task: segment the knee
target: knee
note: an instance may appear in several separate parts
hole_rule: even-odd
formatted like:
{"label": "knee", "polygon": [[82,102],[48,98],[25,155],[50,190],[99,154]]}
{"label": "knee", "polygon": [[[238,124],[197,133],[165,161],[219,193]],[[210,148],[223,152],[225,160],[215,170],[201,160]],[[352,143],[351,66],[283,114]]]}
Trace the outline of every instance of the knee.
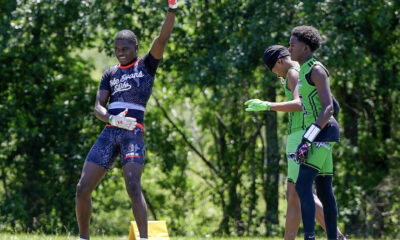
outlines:
{"label": "knee", "polygon": [[297,182],[295,186],[295,189],[298,196],[299,197],[301,198],[304,194],[305,192],[305,188],[303,184],[300,183],[302,182]]}
{"label": "knee", "polygon": [[333,193],[333,192],[328,189],[321,189],[321,188],[317,190],[317,195],[319,199],[322,203],[323,205],[329,202],[334,201],[335,201],[335,199]]}
{"label": "knee", "polygon": [[298,196],[294,187],[292,188],[287,190],[286,195],[286,197],[288,205],[290,205],[298,203],[299,199],[298,200]]}
{"label": "knee", "polygon": [[126,185],[127,190],[128,194],[131,198],[136,198],[136,197],[141,195],[141,186],[140,181],[134,180],[130,180]]}
{"label": "knee", "polygon": [[91,190],[87,187],[84,185],[86,184],[78,183],[76,187],[76,198],[79,199],[90,197],[91,193]]}
{"label": "knee", "polygon": [[301,199],[308,198],[306,199],[312,198],[312,186],[310,186],[307,184],[303,182],[297,182],[295,186],[296,192],[298,196],[299,199]]}
{"label": "knee", "polygon": [[326,187],[322,187],[317,185],[317,189],[316,193],[318,194],[316,194],[322,203],[323,202],[330,200],[333,196],[333,192],[330,189]]}
{"label": "knee", "polygon": [[316,195],[321,202],[323,202],[326,196],[326,194],[324,190],[322,189],[318,189],[316,193]]}

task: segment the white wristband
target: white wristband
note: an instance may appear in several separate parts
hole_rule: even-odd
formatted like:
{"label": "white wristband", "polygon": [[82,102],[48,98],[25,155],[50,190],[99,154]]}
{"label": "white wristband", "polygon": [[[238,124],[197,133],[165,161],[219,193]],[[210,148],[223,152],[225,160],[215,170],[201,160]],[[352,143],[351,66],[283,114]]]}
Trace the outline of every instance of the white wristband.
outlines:
{"label": "white wristband", "polygon": [[171,9],[176,10],[177,8],[177,0],[168,0],[170,10]]}
{"label": "white wristband", "polygon": [[307,141],[312,142],[313,142],[319,133],[320,133],[321,129],[318,125],[314,124],[310,125],[309,127],[303,136]]}

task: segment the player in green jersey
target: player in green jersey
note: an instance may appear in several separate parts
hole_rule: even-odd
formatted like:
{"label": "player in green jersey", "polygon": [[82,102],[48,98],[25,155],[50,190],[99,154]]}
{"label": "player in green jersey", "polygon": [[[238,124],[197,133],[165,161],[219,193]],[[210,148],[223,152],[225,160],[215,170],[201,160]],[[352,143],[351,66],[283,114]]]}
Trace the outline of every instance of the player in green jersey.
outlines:
{"label": "player in green jersey", "polygon": [[300,68],[298,86],[298,90],[302,105],[306,130],[296,151],[296,160],[301,163],[298,177],[295,188],[300,200],[303,224],[304,228],[304,239],[315,239],[315,206],[313,196],[312,187],[315,180],[317,194],[323,205],[327,237],[329,239],[337,239],[337,207],[332,188],[333,162],[332,161],[332,150],[334,143],[339,141],[339,128],[338,124],[332,115],[334,111],[329,83],[329,74],[325,67],[313,57],[313,52],[321,46],[321,37],[316,28],[309,26],[298,26],[293,29],[291,33],[289,50],[291,54],[291,59],[300,63]]}
{"label": "player in green jersey", "polygon": [[[297,147],[300,143],[305,130],[303,119],[303,114],[297,86],[298,78],[298,73],[300,68],[298,63],[291,60],[289,51],[284,47],[280,45],[272,45],[265,50],[263,59],[268,68],[278,76],[281,80],[285,94],[286,102],[274,102],[262,101],[258,99],[252,99],[246,102],[247,107],[246,111],[253,111],[268,110],[288,112],[288,123],[286,152],[288,163],[288,168],[287,203],[285,230],[284,240],[295,240],[301,219],[300,203],[295,189],[295,185],[299,170],[299,164],[296,163],[294,158]],[[325,225],[322,205],[317,196],[314,195],[316,210],[316,217],[321,226],[325,229]],[[339,235],[344,237],[341,232],[337,229]]]}

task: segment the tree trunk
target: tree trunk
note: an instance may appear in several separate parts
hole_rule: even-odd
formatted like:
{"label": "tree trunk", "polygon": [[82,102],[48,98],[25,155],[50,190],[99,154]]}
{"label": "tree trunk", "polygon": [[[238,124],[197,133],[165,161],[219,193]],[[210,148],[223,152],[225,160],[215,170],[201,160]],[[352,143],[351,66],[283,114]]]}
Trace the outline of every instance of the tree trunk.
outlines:
{"label": "tree trunk", "polygon": [[220,234],[224,235],[228,235],[230,234],[229,227],[229,210],[225,203],[224,197],[222,192],[222,194],[220,194],[222,211],[223,211],[223,216],[218,228],[217,233]]}
{"label": "tree trunk", "polygon": [[242,219],[241,198],[237,192],[237,188],[239,181],[240,183],[240,178],[237,174],[234,178],[231,188],[230,193],[230,199],[232,207],[233,212],[233,216],[232,216],[235,222],[234,227],[235,225],[235,231],[238,236],[243,236],[245,228],[244,223]]}
{"label": "tree trunk", "polygon": [[252,224],[253,220],[253,212],[256,206],[257,197],[256,192],[256,181],[255,162],[255,144],[251,144],[250,153],[251,176],[251,180],[250,195],[250,205],[248,211],[248,218],[246,230],[246,234],[247,236],[251,236],[250,228]]}
{"label": "tree trunk", "polygon": [[[267,145],[266,151],[267,160],[266,173],[267,175],[264,184],[264,197],[266,201],[267,209],[265,217],[266,230],[266,236],[272,236],[277,234],[274,230],[274,224],[276,227],[279,223],[278,216],[278,203],[279,195],[278,191],[279,183],[279,152],[277,132],[277,116],[276,112],[265,112],[265,118]],[[275,90],[272,86],[268,91],[268,96],[270,96],[270,99],[274,100],[276,96]]]}
{"label": "tree trunk", "polygon": [[[341,111],[340,115],[343,115],[343,120],[344,138],[349,139],[351,146],[358,146],[358,123],[359,115],[357,111],[361,111],[363,110],[356,109],[357,105],[357,95],[352,93],[348,94],[346,92],[346,88],[342,86],[341,92],[345,94],[338,96],[342,98],[343,104],[341,104]],[[345,231],[354,233],[361,234],[365,229],[365,225],[361,221],[362,217],[362,213],[359,211],[355,211],[350,214],[346,215],[350,220],[345,222]],[[354,182],[354,177],[346,170],[345,177],[345,182]],[[354,168],[353,163],[345,163],[346,166],[349,166],[346,168]],[[354,159],[359,159],[359,154],[354,152]]]}
{"label": "tree trunk", "polygon": [[[341,110],[341,115],[343,115],[343,119],[344,137],[350,140],[351,145],[357,146],[358,142],[358,122],[359,114],[358,114],[356,109],[358,100],[358,97],[354,94],[344,94],[342,95],[343,103],[345,103],[346,104],[341,104],[342,109]],[[342,90],[343,93],[347,93],[344,87]]]}

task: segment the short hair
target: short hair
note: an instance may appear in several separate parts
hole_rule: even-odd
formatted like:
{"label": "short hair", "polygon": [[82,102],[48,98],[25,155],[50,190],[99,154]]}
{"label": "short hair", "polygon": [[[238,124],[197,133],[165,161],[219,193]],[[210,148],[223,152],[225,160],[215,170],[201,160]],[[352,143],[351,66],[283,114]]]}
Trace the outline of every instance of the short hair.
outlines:
{"label": "short hair", "polygon": [[137,40],[136,35],[130,30],[126,30],[126,29],[118,32],[114,40],[126,40],[131,42],[136,45],[137,44]]}
{"label": "short hair", "polygon": [[294,27],[291,33],[293,36],[297,37],[299,41],[303,42],[309,46],[312,52],[313,52],[318,49],[321,45],[322,39],[317,29],[311,26],[306,26],[304,25],[300,26]]}

